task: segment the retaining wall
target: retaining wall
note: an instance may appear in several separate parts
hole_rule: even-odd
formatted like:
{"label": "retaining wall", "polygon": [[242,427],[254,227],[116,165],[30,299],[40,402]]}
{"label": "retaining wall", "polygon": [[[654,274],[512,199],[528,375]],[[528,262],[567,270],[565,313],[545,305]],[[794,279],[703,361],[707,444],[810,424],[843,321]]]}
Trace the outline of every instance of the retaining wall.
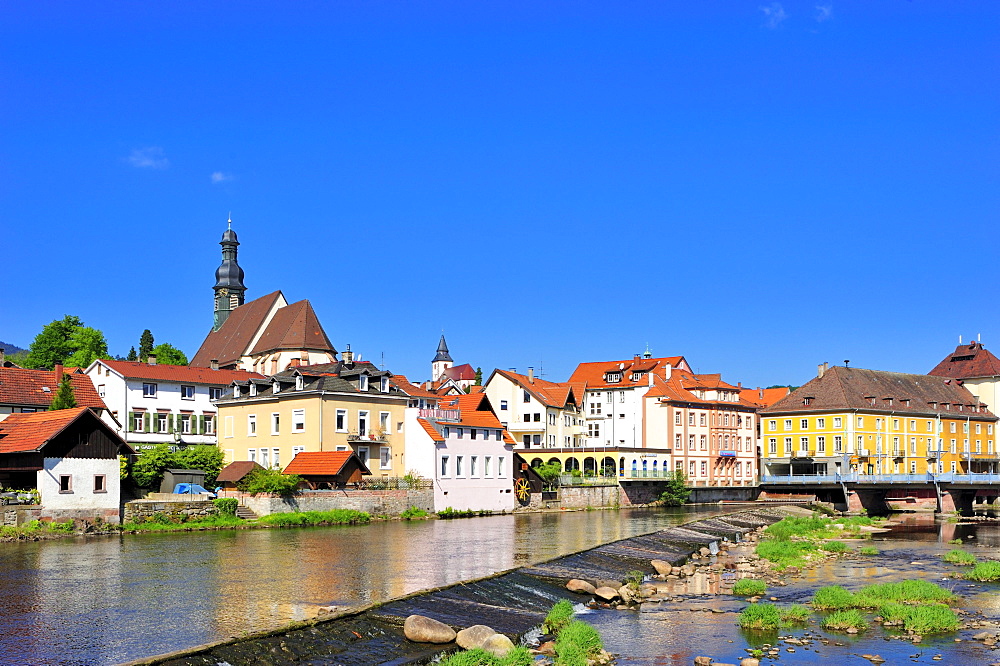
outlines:
{"label": "retaining wall", "polygon": [[391,490],[348,490],[302,491],[291,497],[270,496],[261,494],[256,496],[246,495],[237,496],[240,502],[259,516],[281,513],[312,511],[327,511],[339,509],[351,509],[359,511],[365,511],[374,515],[396,516],[412,506],[434,513],[434,490],[430,487],[425,489]]}
{"label": "retaining wall", "polygon": [[567,508],[608,507],[627,505],[630,504],[622,491],[621,487],[616,484],[608,486],[564,486],[559,489],[559,506]]}
{"label": "retaining wall", "polygon": [[2,514],[3,526],[22,526],[34,520],[60,522],[71,520],[78,524],[84,523],[91,524],[98,521],[111,524],[119,524],[121,515],[119,509],[103,508],[75,509],[50,509],[43,506],[6,506]]}
{"label": "retaining wall", "polygon": [[135,500],[125,504],[124,522],[140,522],[158,513],[172,518],[191,519],[197,519],[216,514],[218,510],[210,500],[198,501],[167,501],[145,500]]}
{"label": "retaining wall", "polygon": [[691,503],[715,503],[723,501],[757,501],[761,489],[757,486],[750,486],[748,487],[694,487],[688,501]]}

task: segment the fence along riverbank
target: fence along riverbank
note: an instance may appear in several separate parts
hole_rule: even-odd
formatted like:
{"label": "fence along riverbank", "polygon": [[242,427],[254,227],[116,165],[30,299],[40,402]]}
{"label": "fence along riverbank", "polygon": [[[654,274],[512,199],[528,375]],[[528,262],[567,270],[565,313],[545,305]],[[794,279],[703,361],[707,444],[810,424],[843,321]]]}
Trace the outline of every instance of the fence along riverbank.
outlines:
{"label": "fence along riverbank", "polygon": [[698,549],[726,540],[738,541],[744,533],[779,520],[783,514],[772,508],[762,508],[697,520],[650,534],[624,539],[538,564],[414,594],[329,619],[321,619],[167,655],[134,661],[130,665],[205,666],[255,664],[278,666],[306,663],[350,666],[395,665],[422,663],[455,646],[429,646],[408,642],[403,635],[402,622],[411,614],[426,615],[457,628],[483,623],[510,637],[519,637],[539,625],[552,605],[561,598],[580,600],[564,588],[570,578],[621,579],[631,570],[650,571],[652,558],[680,563]]}

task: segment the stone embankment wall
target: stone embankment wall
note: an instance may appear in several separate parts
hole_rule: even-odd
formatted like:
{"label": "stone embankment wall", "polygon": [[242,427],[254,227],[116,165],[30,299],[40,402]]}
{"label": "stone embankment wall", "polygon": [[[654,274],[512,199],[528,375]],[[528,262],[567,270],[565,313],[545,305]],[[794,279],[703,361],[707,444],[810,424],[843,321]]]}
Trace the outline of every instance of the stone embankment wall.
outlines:
{"label": "stone embankment wall", "polygon": [[383,515],[396,516],[412,506],[431,512],[434,511],[434,488],[424,489],[392,490],[353,490],[301,491],[293,497],[285,497],[266,495],[234,495],[241,503],[259,516],[281,513],[312,511],[326,511],[340,509],[350,509],[367,512],[374,515]]}
{"label": "stone embankment wall", "polygon": [[757,486],[749,486],[747,487],[699,487],[693,488],[689,500],[690,503],[715,503],[723,501],[753,501],[757,500],[761,489]]}
{"label": "stone embankment wall", "polygon": [[616,484],[605,486],[564,486],[559,489],[559,506],[565,508],[608,507],[622,506],[631,504],[621,487]]}
{"label": "stone embankment wall", "polygon": [[6,526],[22,526],[34,520],[58,522],[64,522],[71,520],[78,525],[102,522],[117,525],[120,521],[120,513],[118,509],[103,508],[81,509],[50,509],[38,506],[9,506],[4,508],[2,524]]}
{"label": "stone embankment wall", "polygon": [[217,509],[210,500],[198,501],[167,501],[145,500],[135,500],[125,504],[124,522],[141,522],[157,514],[163,515],[172,518],[179,518],[185,520],[194,520],[218,513]]}
{"label": "stone embankment wall", "polygon": [[[625,483],[621,485],[595,486],[562,486],[558,492],[559,501],[556,506],[568,508],[605,507],[618,507],[644,505],[657,501],[663,490],[663,483],[645,481]],[[722,501],[755,501],[760,493],[759,487],[693,487],[689,503],[716,503]]]}

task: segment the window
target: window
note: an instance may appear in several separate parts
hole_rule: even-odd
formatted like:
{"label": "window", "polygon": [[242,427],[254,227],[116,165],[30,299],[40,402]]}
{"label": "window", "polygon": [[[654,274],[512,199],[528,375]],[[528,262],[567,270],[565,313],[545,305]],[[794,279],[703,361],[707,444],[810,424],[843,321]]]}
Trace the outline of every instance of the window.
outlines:
{"label": "window", "polygon": [[[785,420],[784,421],[784,430],[788,431],[792,429],[792,421],[791,419],[787,419]],[[772,431],[775,428],[771,428]]]}
{"label": "window", "polygon": [[443,437],[448,438],[450,435],[450,428],[446,426],[446,427],[443,428]]}
{"label": "window", "polygon": [[[689,412],[688,415],[688,425],[693,426],[695,425],[695,413],[693,412]],[[624,414],[620,416],[624,417]]]}
{"label": "window", "polygon": [[366,410],[359,410],[358,415],[358,436],[365,436],[368,431],[368,420],[369,412]]}
{"label": "window", "polygon": [[304,386],[304,379],[302,375],[296,375],[295,380],[295,390],[303,390]]}
{"label": "window", "polygon": [[391,448],[383,446],[384,447],[380,447],[380,469],[387,470],[392,468],[392,463]]}
{"label": "window", "polygon": [[[689,476],[694,476],[695,474],[696,463],[693,461],[689,461],[689,473],[688,471]],[[633,468],[633,473],[635,470],[633,466]]]}
{"label": "window", "polygon": [[143,398],[156,398],[157,392],[157,384],[153,383],[143,383]]}
{"label": "window", "polygon": [[706,413],[702,412],[703,413],[700,413],[699,425],[701,426],[705,426],[706,424]]}
{"label": "window", "polygon": [[248,415],[247,420],[247,435],[253,437],[251,436],[256,436],[256,415]]}
{"label": "window", "polygon": [[98,391],[98,395],[103,398],[106,397],[106,391],[104,383],[97,386]]}
{"label": "window", "polygon": [[456,429],[457,433],[457,438],[461,440],[464,436],[464,428],[458,428]]}
{"label": "window", "polygon": [[133,413],[133,432],[144,432],[144,413]]}
{"label": "window", "polygon": [[[608,403],[612,403],[613,401],[613,393],[609,391],[609,392],[606,393],[606,402]],[[600,396],[600,393],[596,395]]]}
{"label": "window", "polygon": [[505,475],[505,467],[504,469],[505,457],[500,455],[497,460],[497,477],[502,479]]}
{"label": "window", "polygon": [[440,476],[447,477],[449,473],[449,455],[442,455],[440,459]]}
{"label": "window", "polygon": [[241,389],[239,385],[237,384],[232,385],[234,397],[238,398],[241,397]]}
{"label": "window", "polygon": [[859,416],[858,418],[857,416],[857,427],[859,428],[863,428],[864,426],[864,417]]}
{"label": "window", "polygon": [[590,403],[590,415],[595,416],[600,416],[602,413],[602,404],[598,402],[596,403]]}
{"label": "window", "polygon": [[470,477],[476,477],[477,475],[478,456],[470,456]]}
{"label": "window", "polygon": [[549,411],[548,416],[548,424],[551,425],[556,425],[556,414]]}
{"label": "window", "polygon": [[912,430],[916,430],[917,426],[916,424],[916,420],[910,420],[910,423],[909,428]]}
{"label": "window", "polygon": [[769,446],[768,447],[769,454],[774,455],[777,453],[777,438],[770,438],[768,441]]}
{"label": "window", "polygon": [[211,435],[215,434],[215,415],[204,415],[204,434]]}
{"label": "window", "polygon": [[826,447],[825,436],[817,436],[817,450],[820,452],[826,452]]}
{"label": "window", "polygon": [[489,477],[491,473],[491,456],[484,456],[483,475],[485,477]]}
{"label": "window", "polygon": [[195,396],[195,387],[187,385],[181,385],[180,390],[181,395],[181,399],[188,400],[194,400]]}
{"label": "window", "polygon": [[223,389],[220,387],[210,387],[209,392],[210,400],[214,401],[222,398],[223,393]]}
{"label": "window", "polygon": [[929,432],[933,432],[933,421],[926,421],[926,431]]}
{"label": "window", "polygon": [[817,421],[817,428],[822,429],[826,428],[825,423],[825,418],[818,418]]}
{"label": "window", "polygon": [[462,476],[463,471],[463,456],[456,456],[455,467],[455,477]]}
{"label": "window", "polygon": [[523,390],[523,402],[526,403],[530,403],[531,401],[531,397],[530,393],[526,390]]}
{"label": "window", "polygon": [[675,413],[675,425],[681,425],[682,423],[682,414],[680,410],[676,410]]}
{"label": "window", "polygon": [[625,414],[624,413],[620,413],[619,416],[620,419],[624,419],[625,418]]}
{"label": "window", "polygon": [[693,435],[689,435],[688,438],[688,449],[691,450],[695,450],[695,436]]}
{"label": "window", "polygon": [[842,417],[834,417],[833,420],[833,427],[836,428],[841,428],[842,426]]}
{"label": "window", "polygon": [[608,372],[606,381],[609,383],[617,383],[621,381],[622,375],[620,372]]}
{"label": "window", "polygon": [[225,428],[225,432],[224,437],[229,438],[233,438],[234,426],[234,416],[226,416],[224,422]]}
{"label": "window", "polygon": [[340,452],[347,451],[351,450],[349,446],[345,444],[339,444],[335,446],[335,451]]}
{"label": "window", "polygon": [[500,430],[496,430],[495,433],[495,437],[496,441],[501,441],[502,439],[502,431]]}
{"label": "window", "polygon": [[347,416],[348,413],[346,409],[337,409],[336,412],[335,423],[337,432],[346,432],[347,428],[346,426]]}
{"label": "window", "polygon": [[380,377],[380,392],[385,393],[389,393],[389,380],[387,376]]}
{"label": "window", "polygon": [[625,395],[624,391],[619,393],[619,403],[624,403],[625,401]]}
{"label": "window", "polygon": [[834,452],[838,453],[842,452],[843,448],[843,436],[834,436]]}
{"label": "window", "polygon": [[280,413],[271,413],[271,435],[280,435]]}
{"label": "window", "polygon": [[977,434],[981,434],[981,424],[977,423],[975,426],[975,433]]}
{"label": "window", "polygon": [[801,437],[800,440],[800,451],[805,452],[809,451],[808,450],[808,437]]}
{"label": "window", "polygon": [[359,391],[365,392],[369,390],[368,381],[369,377],[365,374],[361,374],[359,377]]}
{"label": "window", "polygon": [[181,432],[184,434],[191,434],[191,415],[181,415]]}
{"label": "window", "polygon": [[280,454],[280,448],[272,448],[272,463],[275,468],[281,467],[280,466],[279,458]]}
{"label": "window", "polygon": [[168,414],[157,414],[157,433],[168,433]]}
{"label": "window", "polygon": [[806,419],[801,419],[800,422],[800,428],[803,429],[808,429],[808,420]]}
{"label": "window", "polygon": [[917,454],[917,440],[915,437],[911,437],[910,440],[910,452],[913,456]]}
{"label": "window", "polygon": [[703,450],[707,450],[707,436],[705,435],[701,435],[700,438],[700,449]]}
{"label": "window", "polygon": [[266,468],[270,467],[269,453],[269,449],[265,448],[261,448],[259,452],[260,454],[260,459],[259,461],[262,467]]}
{"label": "window", "polygon": [[473,440],[477,439],[477,429],[471,427],[470,432],[470,438]]}
{"label": "window", "polygon": [[707,462],[705,461],[701,461],[700,468],[700,475],[704,477],[705,476],[707,476]]}
{"label": "window", "polygon": [[588,423],[588,437],[596,438],[600,438],[600,423]]}
{"label": "window", "polygon": [[533,421],[536,422],[541,422],[541,413],[534,413],[534,416]]}
{"label": "window", "polygon": [[62,493],[72,493],[72,475],[60,475],[59,480],[60,487],[59,492]]}
{"label": "window", "polygon": [[106,475],[94,475],[94,493],[107,493],[106,479]]}
{"label": "window", "polygon": [[297,433],[304,432],[305,428],[305,409],[297,409],[292,411],[292,432]]}
{"label": "window", "polygon": [[252,396],[256,396],[257,394],[257,384],[252,381],[251,380],[249,387],[249,395]]}
{"label": "window", "polygon": [[280,393],[280,385],[278,381],[273,381],[272,384],[272,390],[273,394],[277,394]]}
{"label": "window", "polygon": [[508,410],[508,404],[506,400],[501,400],[500,403],[500,408],[503,412],[504,411]]}
{"label": "window", "polygon": [[793,445],[793,441],[791,437],[786,437],[784,440],[784,449],[785,453],[789,455],[792,453]]}
{"label": "window", "polygon": [[949,432],[954,433],[956,432],[956,423],[954,422],[950,422],[949,425]]}
{"label": "window", "polygon": [[305,450],[305,446],[298,445],[292,447],[292,457],[294,458],[298,453],[306,451]]}
{"label": "window", "polygon": [[389,434],[390,428],[389,417],[390,419],[390,412],[380,412],[379,417],[379,427],[383,435]]}
{"label": "window", "polygon": [[900,426],[900,420],[898,419],[893,419],[893,430],[899,430]]}
{"label": "window", "polygon": [[257,458],[256,453],[257,453],[256,449],[250,448],[252,449],[248,449],[248,461],[252,462],[256,462]]}

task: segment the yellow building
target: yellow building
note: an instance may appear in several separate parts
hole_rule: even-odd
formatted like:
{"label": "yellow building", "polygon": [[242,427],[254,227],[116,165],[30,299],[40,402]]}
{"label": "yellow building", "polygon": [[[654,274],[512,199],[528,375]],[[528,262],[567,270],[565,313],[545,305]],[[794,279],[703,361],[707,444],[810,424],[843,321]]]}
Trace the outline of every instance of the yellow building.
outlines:
{"label": "yellow building", "polygon": [[294,367],[266,378],[233,383],[233,394],[217,402],[219,427],[218,442],[227,463],[239,460],[254,460],[265,467],[284,468],[298,452],[354,450],[375,476],[402,477],[406,472],[404,453],[404,413],[409,398],[390,382],[391,373],[379,369],[369,362],[353,362],[351,351],[342,353],[343,360],[329,364]]}
{"label": "yellow building", "polygon": [[994,432],[998,418],[958,381],[935,376],[907,374],[843,367],[832,367],[822,364],[818,376],[761,413],[764,482],[768,476],[857,474],[996,473],[1000,462]]}

